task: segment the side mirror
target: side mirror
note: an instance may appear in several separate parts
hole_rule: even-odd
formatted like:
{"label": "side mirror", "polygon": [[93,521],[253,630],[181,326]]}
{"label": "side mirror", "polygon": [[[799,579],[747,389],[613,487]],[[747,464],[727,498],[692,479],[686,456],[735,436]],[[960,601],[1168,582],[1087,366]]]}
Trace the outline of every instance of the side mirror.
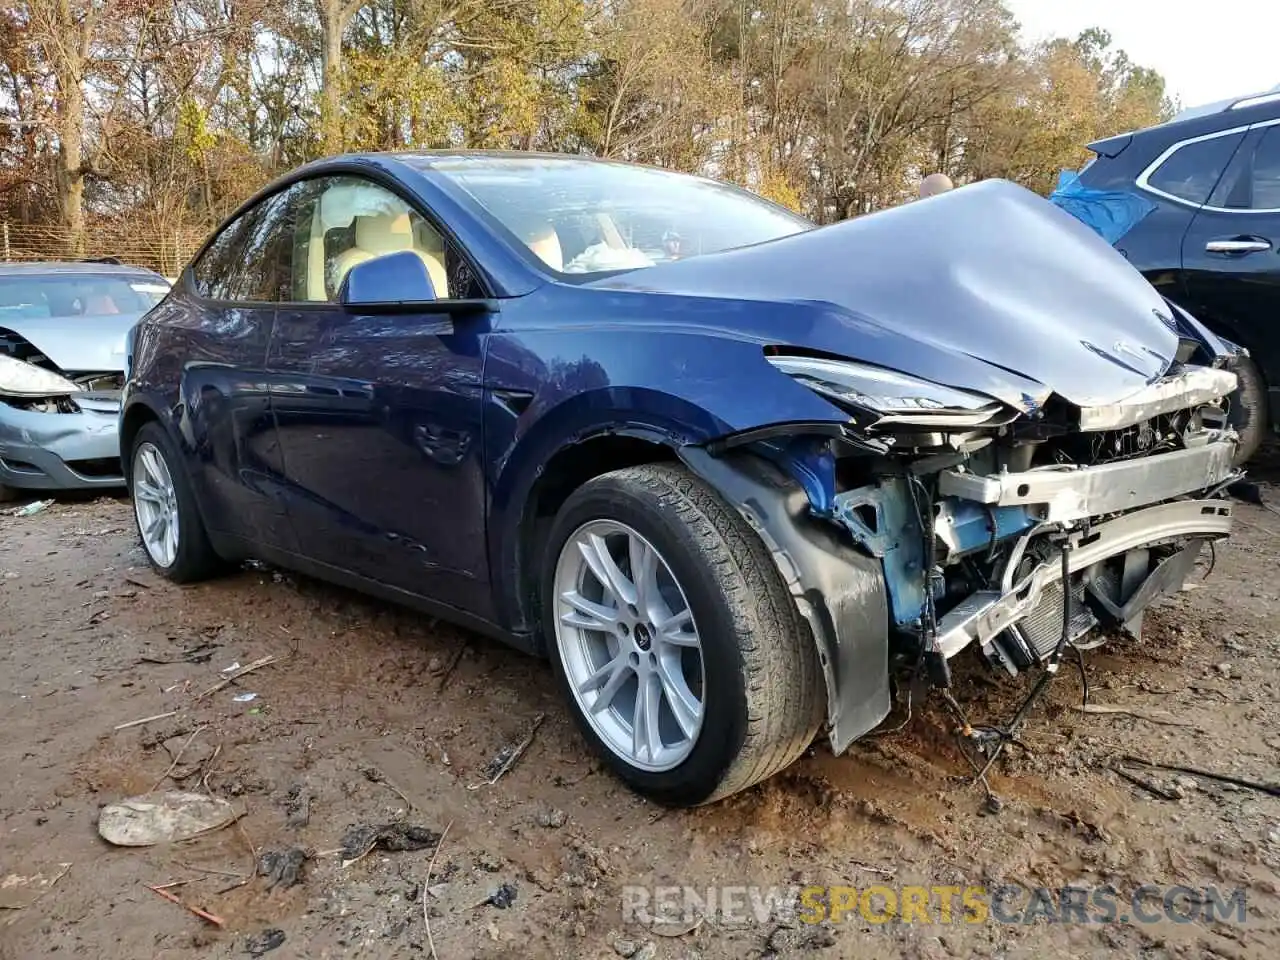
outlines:
{"label": "side mirror", "polygon": [[426,267],[421,258],[411,251],[399,251],[359,263],[349,269],[339,289],[339,304],[356,312],[376,312],[426,306],[437,300],[437,295]]}

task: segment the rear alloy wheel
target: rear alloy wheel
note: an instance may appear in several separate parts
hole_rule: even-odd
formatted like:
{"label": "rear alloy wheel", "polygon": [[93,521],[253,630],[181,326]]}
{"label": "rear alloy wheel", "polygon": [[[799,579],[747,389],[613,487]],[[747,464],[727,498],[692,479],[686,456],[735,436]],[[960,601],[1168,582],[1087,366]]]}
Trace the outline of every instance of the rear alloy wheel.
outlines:
{"label": "rear alloy wheel", "polygon": [[173,443],[157,422],[143,425],[134,439],[130,461],[129,488],[140,538],[152,566],[162,575],[175,582],[191,582],[211,576],[222,564],[210,544],[195,503],[194,493],[175,453]]}
{"label": "rear alloy wheel", "polygon": [[152,442],[143,442],[135,450],[133,466],[133,497],[137,522],[144,547],[153,563],[162,568],[171,567],[177,557],[180,523],[177,504],[177,495],[170,472],[158,448]]}
{"label": "rear alloy wheel", "polygon": [[619,775],[636,790],[662,803],[685,806],[712,801],[749,787],[793,762],[811,742],[824,716],[825,689],[810,635],[762,542],[741,517],[712,490],[680,467],[661,464],[627,468],[598,477],[575,491],[561,509],[550,534],[543,586],[544,625],[554,669],[584,736]]}

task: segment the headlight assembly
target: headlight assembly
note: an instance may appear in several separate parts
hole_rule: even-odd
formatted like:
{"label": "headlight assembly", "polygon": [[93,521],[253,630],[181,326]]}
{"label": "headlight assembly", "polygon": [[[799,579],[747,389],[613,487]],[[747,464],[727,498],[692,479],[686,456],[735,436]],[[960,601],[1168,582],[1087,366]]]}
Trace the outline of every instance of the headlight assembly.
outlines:
{"label": "headlight assembly", "polygon": [[932,428],[992,425],[1004,422],[1005,407],[991,398],[944,386],[901,373],[855,362],[820,358],[785,356],[767,356],[767,360],[777,369],[818,393],[844,406],[852,405],[881,415],[874,425],[900,424]]}
{"label": "headlight assembly", "polygon": [[63,396],[80,392],[81,388],[76,383],[56,373],[4,354],[0,353],[0,395],[19,398]]}

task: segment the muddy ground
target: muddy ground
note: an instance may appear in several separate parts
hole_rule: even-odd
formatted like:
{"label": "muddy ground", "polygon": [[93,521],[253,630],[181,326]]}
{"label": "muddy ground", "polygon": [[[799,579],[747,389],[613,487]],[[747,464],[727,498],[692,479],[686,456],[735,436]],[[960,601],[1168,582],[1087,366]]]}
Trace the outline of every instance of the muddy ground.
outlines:
{"label": "muddy ground", "polygon": [[[1150,613],[1146,639],[1085,654],[1092,703],[1127,707],[1143,715],[1080,713],[1081,681],[1072,663],[990,777],[1004,809],[987,813],[938,703],[918,704],[906,728],[832,757],[823,744],[771,782],[707,809],[665,813],[627,791],[588,757],[542,663],[449,626],[292,574],[254,568],[190,589],[165,584],[148,571],[123,500],[62,500],[37,516],[0,518],[0,878],[71,866],[56,884],[21,909],[0,909],[0,957],[245,957],[330,957],[430,956],[424,904],[438,957],[1019,957],[1276,957],[1280,951],[1280,799],[1251,788],[1160,770],[1141,774],[1157,793],[1121,778],[1110,765],[1126,754],[1272,783],[1280,781],[1280,485],[1263,487],[1272,507],[1237,505],[1238,535],[1219,549],[1213,576]],[[622,916],[624,886],[961,885],[1039,887],[1114,884],[1124,897],[1144,883],[1244,891],[1247,916],[1189,922],[1031,923],[875,923],[855,911],[837,925],[720,913],[653,930]],[[100,806],[155,787],[205,789],[246,809],[238,824],[183,844],[140,848],[109,847],[95,830]],[[375,851],[345,867],[336,851],[349,827],[403,821],[447,834],[439,850]],[[1030,683],[993,677],[964,656],[956,693],[974,720],[1005,720]],[[310,854],[295,885],[270,884],[255,861],[296,847]],[[525,738],[539,716],[545,716],[524,756],[492,786],[485,768],[502,749]],[[280,660],[205,696],[225,667],[270,655]],[[146,888],[179,881],[169,892],[223,920],[219,928]],[[170,711],[177,716],[115,731],[116,725]]]}

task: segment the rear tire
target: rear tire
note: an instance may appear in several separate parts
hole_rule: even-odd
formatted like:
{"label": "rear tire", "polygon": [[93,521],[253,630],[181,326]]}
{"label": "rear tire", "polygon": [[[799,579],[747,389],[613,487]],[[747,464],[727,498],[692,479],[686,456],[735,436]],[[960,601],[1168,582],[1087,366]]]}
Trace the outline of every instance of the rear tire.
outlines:
{"label": "rear tire", "polygon": [[[825,686],[810,633],[762,542],[745,520],[707,485],[677,465],[655,464],[620,469],[588,481],[567,499],[551,528],[543,571],[542,610],[552,666],[583,735],[623,781],[642,794],[662,804],[686,806],[714,801],[758,783],[794,762],[811,743],[825,716]],[[666,723],[654,749],[635,738],[636,718],[649,716],[634,705],[660,662],[674,629],[661,625],[683,617],[676,663],[689,683],[676,687],[697,699],[670,695],[670,675],[654,679],[654,711]],[[594,571],[622,574],[622,587],[612,593]],[[600,543],[617,566],[601,565]],[[689,668],[694,643],[700,658],[698,671]],[[633,567],[657,571],[633,579]],[[629,671],[619,685],[610,682],[617,671]],[[629,592],[639,600],[610,602]],[[634,591],[635,582],[654,584]]]}
{"label": "rear tire", "polygon": [[1240,436],[1234,461],[1237,466],[1243,465],[1252,458],[1260,447],[1268,430],[1270,419],[1269,415],[1267,386],[1259,368],[1251,358],[1242,357],[1237,360],[1236,371],[1239,383],[1238,390],[1230,399],[1228,420]]}
{"label": "rear tire", "polygon": [[189,583],[205,579],[221,571],[225,564],[212,548],[196,503],[194,492],[174,443],[159,423],[151,422],[143,425],[134,438],[130,452],[128,486],[139,536],[152,567],[163,577],[176,583]]}

